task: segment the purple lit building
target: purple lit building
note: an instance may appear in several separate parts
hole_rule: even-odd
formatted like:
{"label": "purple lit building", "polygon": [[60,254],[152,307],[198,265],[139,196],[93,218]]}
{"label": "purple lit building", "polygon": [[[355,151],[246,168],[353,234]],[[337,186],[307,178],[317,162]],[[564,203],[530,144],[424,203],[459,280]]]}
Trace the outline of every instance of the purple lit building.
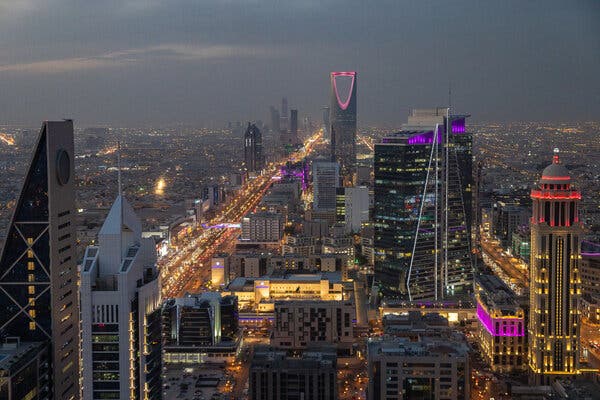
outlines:
{"label": "purple lit building", "polygon": [[480,346],[482,355],[489,364],[492,370],[496,372],[507,373],[526,369],[527,350],[526,325],[526,313],[522,303],[526,303],[526,298],[520,303],[512,290],[499,278],[494,275],[479,275],[475,280],[475,296],[477,312],[477,317],[480,323],[479,330]]}
{"label": "purple lit building", "polygon": [[375,145],[374,158],[374,207],[373,214],[375,262],[375,279],[385,296],[396,296],[410,300],[440,300],[453,297],[467,296],[471,293],[473,276],[470,244],[472,217],[472,136],[465,128],[466,115],[451,115],[447,108],[413,110],[403,130],[385,137]]}

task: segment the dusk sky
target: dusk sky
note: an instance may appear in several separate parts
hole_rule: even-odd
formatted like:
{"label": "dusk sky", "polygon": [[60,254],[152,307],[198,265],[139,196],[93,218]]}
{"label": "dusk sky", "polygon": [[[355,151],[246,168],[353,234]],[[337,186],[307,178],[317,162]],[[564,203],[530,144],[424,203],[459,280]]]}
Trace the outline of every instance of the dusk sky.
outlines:
{"label": "dusk sky", "polygon": [[450,81],[454,110],[472,114],[474,121],[597,121],[600,114],[600,0],[565,1],[545,0],[528,1],[320,0],[277,1],[273,0],[111,0],[97,1],[65,0],[0,0],[0,124],[26,124],[37,126],[40,120],[70,117],[80,125],[106,124],[135,126],[189,124],[200,126],[219,126],[229,121],[268,120],[268,105],[279,105],[282,97],[287,96],[291,108],[298,108],[301,114],[320,119],[320,108],[329,103],[329,72],[333,70],[358,70],[358,126],[404,123],[408,108],[447,105]]}

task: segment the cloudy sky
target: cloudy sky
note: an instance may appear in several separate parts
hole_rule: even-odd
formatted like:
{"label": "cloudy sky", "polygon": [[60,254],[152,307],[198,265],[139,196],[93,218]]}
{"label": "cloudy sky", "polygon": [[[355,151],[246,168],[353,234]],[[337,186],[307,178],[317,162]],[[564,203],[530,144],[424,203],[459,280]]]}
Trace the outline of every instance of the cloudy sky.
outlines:
{"label": "cloudy sky", "polygon": [[329,102],[329,70],[358,70],[359,124],[395,124],[405,121],[408,107],[447,105],[449,83],[456,111],[471,113],[475,121],[511,121],[534,120],[561,121],[600,120],[600,0],[467,1],[463,0],[100,0],[0,0],[0,124],[35,124],[44,119],[71,117],[81,124],[172,125],[179,123],[214,126],[230,121],[268,119],[268,106],[287,96],[291,106],[317,119],[321,107]]}

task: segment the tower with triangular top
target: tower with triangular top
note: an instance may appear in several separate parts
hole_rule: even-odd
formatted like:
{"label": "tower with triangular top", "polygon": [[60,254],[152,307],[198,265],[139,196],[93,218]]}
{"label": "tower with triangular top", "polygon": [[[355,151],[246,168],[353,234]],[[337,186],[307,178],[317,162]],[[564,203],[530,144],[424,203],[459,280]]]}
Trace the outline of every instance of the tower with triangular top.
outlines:
{"label": "tower with triangular top", "polygon": [[50,367],[49,382],[40,384],[39,398],[71,399],[79,397],[79,304],[77,296],[74,153],[73,121],[69,120],[59,121],[45,121],[38,136],[32,158],[25,179],[8,231],[8,235],[0,259],[0,334],[3,338],[17,337],[23,342],[46,342],[48,347],[48,359]]}

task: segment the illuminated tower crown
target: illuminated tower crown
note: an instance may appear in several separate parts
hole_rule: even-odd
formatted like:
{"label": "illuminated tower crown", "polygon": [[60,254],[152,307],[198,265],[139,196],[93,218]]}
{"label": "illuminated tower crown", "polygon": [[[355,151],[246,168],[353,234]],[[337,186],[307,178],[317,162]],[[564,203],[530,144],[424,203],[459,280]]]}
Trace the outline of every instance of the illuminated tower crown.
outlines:
{"label": "illuminated tower crown", "polygon": [[579,373],[579,316],[578,303],[581,292],[579,272],[580,246],[582,228],[578,214],[578,204],[581,199],[581,193],[572,187],[570,173],[560,161],[558,149],[554,149],[553,163],[544,169],[538,188],[531,191],[531,197],[533,201],[533,214],[531,222],[530,303],[529,334],[529,361],[530,367],[540,383],[550,377],[560,375],[570,375]]}

